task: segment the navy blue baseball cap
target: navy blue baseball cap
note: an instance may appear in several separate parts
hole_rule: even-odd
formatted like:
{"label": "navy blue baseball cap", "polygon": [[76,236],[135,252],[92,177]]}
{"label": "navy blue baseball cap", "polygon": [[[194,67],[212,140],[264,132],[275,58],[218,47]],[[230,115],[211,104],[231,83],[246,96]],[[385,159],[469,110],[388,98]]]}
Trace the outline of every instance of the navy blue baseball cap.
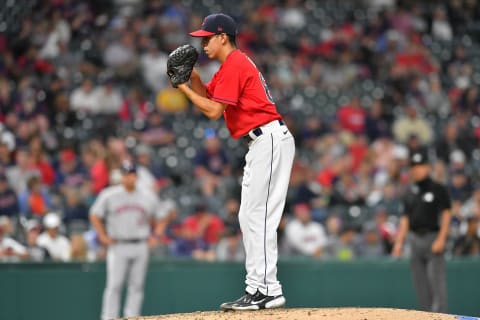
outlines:
{"label": "navy blue baseball cap", "polygon": [[237,33],[237,26],[233,18],[225,14],[221,13],[211,14],[204,19],[200,29],[196,31],[190,33],[191,36],[196,37],[202,37],[211,36],[217,34],[226,33],[226,34],[235,36]]}
{"label": "navy blue baseball cap", "polygon": [[137,172],[137,168],[135,163],[128,161],[123,161],[121,167],[121,172],[124,174],[132,173],[136,173]]}

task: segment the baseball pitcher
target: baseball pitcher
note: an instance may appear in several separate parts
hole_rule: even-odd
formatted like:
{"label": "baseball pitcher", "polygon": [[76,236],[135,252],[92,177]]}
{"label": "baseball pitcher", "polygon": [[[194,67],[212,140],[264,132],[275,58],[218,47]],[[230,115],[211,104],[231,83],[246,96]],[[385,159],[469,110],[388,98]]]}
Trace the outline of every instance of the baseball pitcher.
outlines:
{"label": "baseball pitcher", "polygon": [[[224,303],[219,307],[225,310],[253,310],[282,307],[285,303],[281,285],[277,278],[277,229],[282,216],[295,152],[294,138],[279,114],[264,78],[252,60],[244,53],[236,48],[235,40],[237,31],[236,23],[230,16],[223,14],[211,14],[204,19],[201,29],[190,33],[191,36],[202,38],[202,46],[207,56],[220,62],[221,66],[209,83],[204,84],[196,70],[192,69],[197,57],[194,47],[187,45],[178,48],[171,53],[167,65],[167,73],[170,77],[172,85],[183,92],[203,114],[212,119],[217,119],[223,115],[231,135],[236,139],[243,138],[248,142],[249,150],[245,157],[246,163],[244,168],[239,216],[246,256],[246,267],[245,294],[237,300]],[[190,79],[190,86],[186,84]]]}

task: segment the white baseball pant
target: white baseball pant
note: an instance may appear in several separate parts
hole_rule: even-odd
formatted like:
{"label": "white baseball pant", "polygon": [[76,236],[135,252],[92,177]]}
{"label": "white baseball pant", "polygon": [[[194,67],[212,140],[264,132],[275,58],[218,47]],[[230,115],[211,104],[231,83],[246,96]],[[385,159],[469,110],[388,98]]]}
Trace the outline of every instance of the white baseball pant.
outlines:
{"label": "white baseball pant", "polygon": [[261,126],[262,134],[249,143],[249,149],[245,157],[246,162],[243,175],[241,197],[241,203],[239,211],[239,220],[243,236],[243,240],[246,254],[246,292],[253,294],[258,290],[263,294],[271,296],[282,295],[282,288],[280,283],[277,279],[277,262],[278,258],[277,239],[277,230],[283,213],[295,151],[294,139],[286,126],[281,124],[277,121],[273,121],[265,125]]}

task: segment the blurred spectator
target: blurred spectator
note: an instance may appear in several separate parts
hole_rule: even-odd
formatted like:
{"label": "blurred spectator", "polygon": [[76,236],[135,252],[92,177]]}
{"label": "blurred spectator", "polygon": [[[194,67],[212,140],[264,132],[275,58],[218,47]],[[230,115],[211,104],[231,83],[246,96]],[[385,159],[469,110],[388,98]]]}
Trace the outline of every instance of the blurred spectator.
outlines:
{"label": "blurred spectator", "polygon": [[370,145],[370,149],[372,150],[373,154],[374,167],[380,172],[387,169],[390,163],[393,162],[395,155],[395,150],[396,146],[393,139],[392,139],[387,136],[381,136]]}
{"label": "blurred spectator", "polygon": [[45,105],[39,101],[37,97],[37,93],[35,89],[30,87],[29,86],[28,80],[25,80],[25,88],[19,92],[20,96],[15,107],[17,113],[20,119],[26,121],[35,120],[36,117],[45,112]]}
{"label": "blurred spectator", "polygon": [[219,243],[216,247],[216,258],[221,261],[243,261],[245,255],[242,237],[238,215],[240,204],[238,198],[231,197],[227,199],[220,215],[222,219],[224,226]]}
{"label": "blurred spectator", "polygon": [[63,194],[66,188],[78,188],[85,193],[88,186],[89,177],[87,172],[82,164],[77,158],[78,157],[74,150],[70,148],[66,148],[60,151],[59,156],[58,168],[56,170],[55,182],[55,186],[59,192]]}
{"label": "blurred spectator", "polygon": [[466,163],[466,157],[464,153],[460,150],[454,150],[449,157],[449,166],[448,168],[449,172],[448,176],[447,183],[448,190],[453,202],[458,201],[462,202],[466,201],[471,194],[473,190],[472,182],[469,176]]}
{"label": "blurred spectator", "polygon": [[239,262],[244,261],[245,257],[244,247],[243,246],[242,235],[240,231],[229,227],[227,227],[222,235],[220,240],[215,250],[215,254],[216,260],[221,261],[234,261]]}
{"label": "blurred spectator", "polygon": [[447,74],[451,79],[452,83],[457,87],[455,88],[463,89],[467,88],[470,84],[471,80],[470,79],[473,72],[473,67],[467,56],[466,49],[462,46],[457,46],[454,51],[454,54],[450,61],[446,63]]}
{"label": "blurred spectator", "polygon": [[56,128],[51,127],[48,119],[45,115],[41,115],[36,118],[37,131],[36,133],[44,148],[43,148],[47,154],[52,154],[58,149],[61,139],[58,138],[56,132],[55,133]]}
{"label": "blurred spectator", "polygon": [[158,147],[170,144],[174,141],[175,137],[162,115],[159,111],[153,111],[148,114],[148,118],[143,131],[139,135],[139,140],[144,143],[152,146],[153,147]]}
{"label": "blurred spectator", "polygon": [[467,113],[468,114],[473,114],[478,115],[480,112],[480,96],[477,87],[473,86],[466,88],[461,97],[458,105],[461,109],[463,111]]}
{"label": "blurred spectator", "polygon": [[431,114],[443,117],[447,116],[451,109],[448,97],[442,87],[440,79],[435,76],[429,78],[429,88],[423,93],[425,101],[425,107],[428,113]]}
{"label": "blurred spectator", "polygon": [[38,237],[41,233],[42,229],[41,223],[35,219],[31,219],[26,221],[24,228],[26,234],[25,236],[26,248],[32,261],[40,262],[44,260],[48,253],[46,249],[38,245],[37,241]]}
{"label": "blurred spectator", "polygon": [[221,147],[221,141],[211,130],[207,130],[206,135],[204,139],[203,146],[197,153],[194,170],[202,195],[207,196],[212,196],[227,191],[225,188],[226,179],[231,173],[231,168],[227,156]]}
{"label": "blurred spectator", "polygon": [[291,220],[287,222],[285,234],[286,247],[290,249],[294,255],[298,255],[314,257],[321,257],[324,249],[328,244],[326,233],[323,227],[320,223],[316,222],[311,219],[311,208],[306,204],[297,204],[294,208],[294,216]]}
{"label": "blurred spectator", "polygon": [[370,222],[363,225],[361,239],[358,248],[358,253],[360,257],[369,258],[378,258],[385,255],[386,251],[384,249],[382,242],[382,238],[374,222]]}
{"label": "blurred spectator", "polygon": [[5,129],[4,128],[2,129],[0,123],[0,166],[4,167],[8,167],[14,165],[14,161],[13,157],[15,146],[15,137],[12,133]]}
{"label": "blurred spectator", "polygon": [[80,87],[75,89],[72,93],[70,97],[70,103],[71,109],[75,111],[77,114],[82,113],[90,113],[94,114],[98,113],[98,95],[94,93],[93,87],[94,85],[91,79],[85,78],[82,82]]}
{"label": "blurred spectator", "polygon": [[109,44],[105,49],[103,58],[106,66],[112,68],[119,77],[124,78],[131,77],[136,71],[138,62],[138,58],[135,45],[135,37],[134,33],[129,31],[125,31],[120,37],[119,41],[114,42]]}
{"label": "blurred spectator", "polygon": [[423,117],[418,114],[417,107],[408,103],[405,107],[405,115],[396,119],[393,125],[393,131],[396,141],[403,143],[406,143],[407,141],[412,135],[418,137],[423,145],[427,145],[431,142],[433,138],[433,134],[431,126]]}
{"label": "blurred spectator", "polygon": [[369,141],[374,141],[381,136],[387,136],[390,132],[390,118],[386,115],[382,101],[378,100],[375,100],[370,107],[365,118],[365,132],[369,139]]}
{"label": "blurred spectator", "polygon": [[329,131],[328,124],[319,117],[310,117],[306,119],[304,124],[296,135],[299,144],[302,148],[309,149],[314,149],[316,144],[317,144],[320,137]]}
{"label": "blurred spectator", "polygon": [[217,260],[222,261],[243,261],[245,258],[245,250],[243,246],[242,235],[240,228],[240,224],[238,220],[238,212],[240,205],[237,198],[229,198],[225,203],[225,211],[223,220],[224,228],[219,241],[215,249],[215,255]]}
{"label": "blurred spectator", "polygon": [[178,256],[189,256],[199,260],[215,260],[215,245],[219,242],[224,226],[222,220],[217,216],[207,211],[205,205],[197,205],[194,211],[193,215],[186,217],[182,223],[179,237],[175,241],[174,254]]}
{"label": "blurred spectator", "polygon": [[325,251],[326,255],[339,260],[344,261],[352,260],[358,257],[358,240],[357,238],[359,234],[357,229],[354,225],[346,224],[341,227],[337,238],[330,238],[327,246]]}
{"label": "blurred spectator", "polygon": [[304,164],[294,163],[292,173],[290,184],[290,189],[293,194],[291,199],[292,204],[305,203],[309,205],[312,209],[312,219],[318,222],[323,222],[327,215],[327,207],[330,202],[330,198],[331,194],[327,188],[322,188],[316,179],[314,170],[309,166]]}
{"label": "blurred spectator", "polygon": [[109,78],[101,80],[101,85],[94,89],[92,95],[94,96],[93,100],[95,105],[95,113],[106,115],[118,115],[122,104],[123,99],[121,94],[117,88],[114,85],[113,79]]}
{"label": "blurred spectator", "polygon": [[448,163],[450,159],[449,158],[451,153],[464,143],[459,139],[458,134],[458,128],[454,122],[450,122],[445,125],[443,130],[442,135],[437,137],[437,140],[435,144],[435,148],[437,156],[446,163]]}
{"label": "blurred spectator", "polygon": [[394,217],[399,215],[399,213],[394,214],[387,211],[385,207],[377,207],[374,218],[375,222],[376,231],[379,233],[382,246],[382,250],[383,254],[387,254],[391,252],[394,243],[396,232],[396,227],[395,225],[396,219],[392,219],[389,217]]}
{"label": "blurred spectator", "polygon": [[9,79],[3,76],[0,76],[0,123],[4,121],[7,114],[11,112],[14,105],[14,100],[15,96],[14,89],[11,83],[8,81]]}
{"label": "blurred spectator", "polygon": [[181,231],[181,222],[178,217],[178,206],[173,200],[169,198],[165,198],[161,197],[160,202],[159,211],[158,216],[166,217],[158,223],[155,228],[154,234],[157,235],[157,245],[151,249],[151,255],[159,257],[164,257],[168,255],[170,247],[173,247],[174,239],[176,239]]}
{"label": "blurred spectator", "polygon": [[224,228],[224,224],[220,217],[212,213],[208,212],[206,206],[202,204],[196,206],[193,215],[186,217],[183,222],[183,226],[187,232],[191,232],[194,237],[198,237],[203,239],[208,245],[214,245],[219,242],[219,238]]}
{"label": "blurred spectator", "polygon": [[149,89],[153,92],[157,92],[166,87],[170,86],[166,75],[167,55],[159,50],[158,46],[153,39],[151,40],[148,46],[148,51],[142,54],[141,59],[141,64],[143,76],[146,83]]}
{"label": "blurred spectator", "polygon": [[68,83],[71,81],[75,81],[75,77],[78,73],[84,71],[86,75],[89,72],[86,72],[90,66],[87,62],[83,53],[79,51],[71,50],[68,43],[62,42],[57,42],[58,49],[58,53],[56,58],[52,62],[56,67],[58,76],[64,81]]}
{"label": "blurred spectator", "polygon": [[78,233],[73,233],[70,238],[71,248],[71,259],[74,261],[86,261],[87,259],[87,255],[88,251],[87,248],[87,244],[82,234]]}
{"label": "blurred spectator", "polygon": [[467,166],[467,160],[466,156],[464,152],[458,149],[454,149],[449,155],[449,164],[448,169],[452,172],[459,170],[465,170]]}
{"label": "blurred spectator", "polygon": [[57,213],[50,212],[44,216],[42,220],[45,231],[40,234],[37,239],[37,245],[45,249],[48,253],[47,258],[56,261],[71,261],[71,244],[68,238],[60,234],[59,229],[61,225],[61,220]]}
{"label": "blurred spectator", "polygon": [[433,165],[432,173],[431,175],[433,180],[435,181],[446,185],[447,184],[448,176],[448,170],[446,164],[441,160],[437,160]]}
{"label": "blurred spectator", "polygon": [[134,87],[129,90],[128,94],[123,100],[119,113],[120,119],[129,125],[138,130],[144,128],[146,123],[148,112],[150,111],[142,89],[138,87]]}
{"label": "blurred spectator", "polygon": [[161,234],[162,235],[159,241],[161,245],[162,244],[166,245],[171,252],[172,253],[177,253],[181,255],[181,251],[177,251],[176,240],[182,236],[182,222],[180,218],[177,206],[171,201],[162,201],[165,206],[163,207],[167,209],[166,213],[166,217],[163,224],[159,224],[160,230],[157,230],[157,234]]}
{"label": "blurred spectator", "polygon": [[478,185],[477,185],[469,199],[462,203],[459,213],[461,219],[466,219],[473,216],[480,216],[480,186]]}
{"label": "blurred spectator", "polygon": [[77,123],[77,118],[74,111],[70,109],[70,103],[67,94],[62,93],[55,96],[52,106],[52,113],[50,121],[51,124],[59,134],[58,135],[60,143],[73,145],[79,142],[74,138],[74,128]]}
{"label": "blurred spectator", "polygon": [[448,20],[447,14],[444,8],[439,6],[434,9],[431,29],[432,31],[432,36],[437,39],[443,41],[451,41],[453,37],[453,30]]}
{"label": "blurred spectator", "polygon": [[158,162],[156,157],[153,157],[153,150],[148,145],[144,144],[140,144],[136,146],[134,151],[136,160],[138,164],[138,178],[137,183],[138,183],[157,192],[167,183],[164,170],[162,166]]}
{"label": "blurred spectator", "polygon": [[89,174],[89,178],[91,182],[91,191],[93,194],[97,194],[104,188],[109,184],[109,178],[110,174],[106,159],[106,152],[105,147],[94,140],[84,145],[81,151],[82,163],[86,168]]}
{"label": "blurred spectator", "polygon": [[87,248],[87,261],[101,261],[106,259],[107,250],[105,246],[100,243],[98,236],[96,232],[93,228],[91,228],[84,232],[83,235]]}
{"label": "blurred spectator", "polygon": [[9,185],[8,180],[4,173],[0,173],[0,216],[18,217],[20,211],[18,203],[17,195],[12,189]]}
{"label": "blurred spectator", "polygon": [[40,172],[41,182],[47,186],[51,186],[54,184],[55,176],[55,172],[48,156],[45,150],[44,145],[40,137],[37,135],[31,138],[29,142],[30,158],[32,166]]}
{"label": "blurred spectator", "polygon": [[452,201],[458,201],[462,202],[466,201],[472,192],[472,188],[470,180],[462,169],[456,169],[451,172],[449,176],[449,180],[447,184],[448,190],[451,197]]}
{"label": "blurred spectator", "polygon": [[298,0],[289,0],[285,2],[283,8],[279,12],[279,18],[278,22],[280,26],[287,29],[291,28],[292,29],[299,29],[305,26],[305,20],[304,9]]}
{"label": "blurred spectator", "polygon": [[17,194],[23,191],[27,188],[27,181],[31,176],[35,175],[39,176],[40,174],[39,170],[32,165],[32,161],[28,150],[23,148],[21,148],[16,151],[15,160],[15,165],[7,168],[6,173],[9,183]]}
{"label": "blurred spectator", "polygon": [[332,196],[332,201],[334,204],[350,206],[353,205],[364,205],[367,196],[361,188],[356,177],[349,172],[342,172],[338,177],[338,179],[334,186]]}
{"label": "blurred spectator", "polygon": [[344,105],[339,108],[337,112],[337,117],[340,128],[348,131],[354,134],[359,134],[365,132],[365,125],[367,117],[367,113],[360,104],[360,101],[358,97],[353,97],[349,104]]}
{"label": "blurred spectator", "polygon": [[63,222],[65,225],[68,233],[77,232],[81,231],[82,232],[87,230],[89,225],[88,213],[88,209],[86,205],[81,196],[80,190],[76,188],[69,187],[64,190],[64,203],[62,207],[63,215]]}
{"label": "blurred spectator", "polygon": [[51,19],[48,26],[48,35],[46,40],[38,56],[49,59],[53,59],[57,57],[59,53],[59,43],[68,43],[70,39],[71,34],[71,30],[70,26],[67,22],[62,16],[62,12],[59,10],[55,10],[52,14]]}
{"label": "blurred spectator", "polygon": [[22,259],[27,259],[29,256],[27,249],[21,244],[12,238],[7,235],[5,231],[5,228],[8,223],[8,218],[0,216],[0,261],[5,262],[5,261],[10,262],[14,262],[18,261]]}
{"label": "blurred spectator", "polygon": [[52,209],[52,200],[45,186],[41,182],[39,177],[34,175],[29,178],[27,182],[27,189],[20,193],[18,198],[20,210],[21,215],[28,218],[32,218],[34,217],[39,218],[45,215],[48,211]]}
{"label": "blurred spectator", "polygon": [[0,226],[2,227],[3,233],[6,236],[13,237],[11,238],[15,237],[16,233],[16,223],[15,219],[13,219],[7,216],[0,216]]}
{"label": "blurred spectator", "polygon": [[458,238],[455,242],[453,246],[453,254],[456,256],[478,256],[480,253],[480,237],[478,236],[479,228],[479,216],[471,216],[466,219],[467,223],[467,229],[465,233]]}

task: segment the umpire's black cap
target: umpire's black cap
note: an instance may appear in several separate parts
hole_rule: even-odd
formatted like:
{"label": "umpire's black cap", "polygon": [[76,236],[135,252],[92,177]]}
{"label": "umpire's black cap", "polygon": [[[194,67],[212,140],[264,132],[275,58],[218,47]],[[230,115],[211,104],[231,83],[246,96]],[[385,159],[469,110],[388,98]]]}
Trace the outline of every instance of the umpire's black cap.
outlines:
{"label": "umpire's black cap", "polygon": [[225,33],[228,35],[236,36],[237,32],[237,26],[233,18],[228,15],[221,13],[211,14],[204,19],[200,29],[190,33],[191,36],[196,37],[202,37],[211,36],[217,34]]}
{"label": "umpire's black cap", "polygon": [[429,164],[428,154],[427,150],[426,150],[422,148],[422,149],[410,151],[410,166],[421,165],[425,164]]}
{"label": "umpire's black cap", "polygon": [[137,171],[137,167],[135,163],[130,161],[123,161],[121,167],[121,172],[124,174],[132,173],[136,173]]}

